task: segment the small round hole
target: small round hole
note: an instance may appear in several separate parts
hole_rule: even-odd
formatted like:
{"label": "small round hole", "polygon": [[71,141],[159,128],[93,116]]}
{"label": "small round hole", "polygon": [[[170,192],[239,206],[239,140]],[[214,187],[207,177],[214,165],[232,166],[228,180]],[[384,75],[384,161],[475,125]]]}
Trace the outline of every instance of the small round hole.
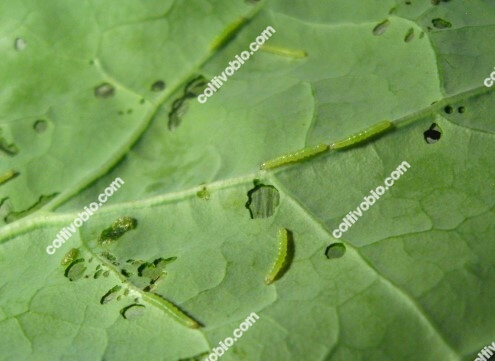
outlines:
{"label": "small round hole", "polygon": [[346,252],[346,248],[344,244],[342,243],[333,243],[326,248],[325,253],[326,257],[329,259],[333,259],[342,257],[345,253]]}
{"label": "small round hole", "polygon": [[453,110],[452,106],[448,105],[444,108],[444,110],[447,114],[451,114],[453,111]]}
{"label": "small round hole", "polygon": [[165,82],[161,80],[157,80],[159,81],[154,82],[151,87],[151,90],[155,92],[159,92],[164,90],[165,88]]}
{"label": "small round hole", "polygon": [[424,132],[424,137],[425,141],[429,144],[437,143],[440,139],[442,134],[441,130],[436,123],[433,123],[430,127],[429,129]]}
{"label": "small round hole", "polygon": [[465,107],[464,106],[460,106],[459,108],[458,106],[458,112],[462,114],[463,113],[465,112]]}
{"label": "small round hole", "polygon": [[41,133],[45,131],[47,127],[47,122],[44,120],[36,120],[34,124],[33,123],[33,128],[37,133]]}

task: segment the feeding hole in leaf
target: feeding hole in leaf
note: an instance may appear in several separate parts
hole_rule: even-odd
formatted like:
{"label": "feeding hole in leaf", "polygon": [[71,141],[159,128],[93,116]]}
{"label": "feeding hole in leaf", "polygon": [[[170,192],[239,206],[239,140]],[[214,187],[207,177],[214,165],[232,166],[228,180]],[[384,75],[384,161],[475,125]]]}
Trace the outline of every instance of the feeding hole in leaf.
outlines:
{"label": "feeding hole in leaf", "polygon": [[410,28],[407,33],[404,39],[405,42],[407,43],[413,40],[414,36],[414,29],[412,28]]}
{"label": "feeding hole in leaf", "polygon": [[122,236],[127,232],[136,228],[137,226],[137,219],[130,217],[121,217],[116,220],[110,227],[103,230],[99,238],[98,243],[102,245],[111,243],[116,240]]}
{"label": "feeding hole in leaf", "polygon": [[107,83],[103,83],[95,87],[94,91],[94,95],[98,98],[104,99],[112,97],[115,93],[115,89],[114,88],[111,84]]}
{"label": "feeding hole in leaf", "polygon": [[125,307],[120,310],[120,313],[124,319],[131,320],[139,317],[143,315],[145,306],[140,304],[132,304],[130,305]]}
{"label": "feeding hole in leaf", "polygon": [[329,259],[333,259],[342,257],[345,253],[346,252],[346,248],[344,244],[342,243],[333,243],[326,248],[325,253],[326,257]]}
{"label": "feeding hole in leaf", "polygon": [[378,36],[382,35],[387,29],[390,24],[390,22],[388,19],[383,21],[374,27],[373,32],[372,30],[373,35]]}
{"label": "feeding hole in leaf", "polygon": [[465,110],[466,110],[464,106],[460,106],[459,108],[458,106],[458,113],[462,113],[461,114],[465,112]]}
{"label": "feeding hole in leaf", "polygon": [[266,218],[271,217],[274,213],[279,204],[279,200],[280,198],[278,190],[274,186],[270,185],[261,184],[258,180],[254,180],[254,188],[248,191],[247,196],[248,196],[248,200],[244,206],[249,210],[251,219],[262,218]]}
{"label": "feeding hole in leaf", "polygon": [[69,278],[70,281],[76,281],[82,278],[86,268],[84,264],[85,260],[81,258],[71,262],[69,266],[66,269],[64,273],[65,277]]}
{"label": "feeding hole in leaf", "polygon": [[50,195],[41,195],[37,202],[27,209],[20,211],[11,211],[4,219],[6,223],[10,223],[26,216],[36,211],[42,207],[56,197],[59,193],[58,192]]}
{"label": "feeding hole in leaf", "polygon": [[115,298],[117,293],[121,288],[121,286],[117,285],[116,285],[107,292],[100,300],[100,302],[102,305],[107,303],[114,299]]}
{"label": "feeding hole in leaf", "polygon": [[45,131],[47,127],[47,122],[44,120],[36,120],[34,124],[33,123],[33,128],[37,133],[41,133]]}
{"label": "feeding hole in leaf", "polygon": [[156,80],[151,86],[151,90],[155,92],[159,92],[164,90],[166,85],[165,86],[165,82],[161,80]]}
{"label": "feeding hole in leaf", "polygon": [[452,26],[453,25],[449,22],[443,19],[439,18],[436,18],[432,20],[432,22],[433,26],[438,29],[442,29],[451,28]]}
{"label": "feeding hole in leaf", "polygon": [[442,133],[441,130],[436,123],[433,123],[430,127],[429,129],[424,132],[424,137],[425,141],[429,144],[431,144],[435,143],[439,141]]}
{"label": "feeding hole in leaf", "polygon": [[445,113],[450,114],[453,112],[453,107],[449,105],[447,105],[444,109]]}

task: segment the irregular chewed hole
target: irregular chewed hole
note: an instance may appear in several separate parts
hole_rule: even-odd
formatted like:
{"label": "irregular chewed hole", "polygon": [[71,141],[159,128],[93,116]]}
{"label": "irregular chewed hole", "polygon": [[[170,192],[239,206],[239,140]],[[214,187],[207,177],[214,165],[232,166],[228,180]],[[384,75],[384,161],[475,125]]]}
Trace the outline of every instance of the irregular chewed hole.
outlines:
{"label": "irregular chewed hole", "polygon": [[449,105],[447,105],[444,109],[445,113],[450,114],[453,112],[453,107]]}
{"label": "irregular chewed hole", "polygon": [[333,243],[326,248],[325,253],[326,257],[329,259],[333,259],[342,257],[345,253],[346,252],[346,248],[344,244],[342,243]]}
{"label": "irregular chewed hole", "polygon": [[14,42],[14,46],[15,50],[20,51],[24,50],[25,49],[27,45],[25,40],[22,38],[16,38]]}
{"label": "irregular chewed hole", "polygon": [[165,86],[165,82],[161,80],[156,80],[151,86],[151,90],[155,92],[159,92],[164,90],[166,85]]}
{"label": "irregular chewed hole", "polygon": [[206,88],[208,84],[208,83],[207,79],[203,76],[201,75],[193,79],[187,84],[185,88],[184,95],[189,98],[197,97],[199,95],[203,93]]}
{"label": "irregular chewed hole", "polygon": [[439,141],[442,133],[441,130],[436,123],[433,123],[428,130],[424,132],[424,137],[425,141],[429,144],[431,144],[435,143]]}
{"label": "irregular chewed hole", "polygon": [[56,197],[59,193],[58,192],[53,194],[45,196],[46,195],[41,195],[37,202],[27,209],[20,211],[12,211],[3,219],[7,222],[5,223],[10,223],[26,216],[36,211],[42,207]]}
{"label": "irregular chewed hole", "polygon": [[16,155],[19,151],[18,147],[11,141],[9,141],[6,137],[2,136],[2,131],[0,128],[0,150],[6,153],[7,155],[12,156]]}
{"label": "irregular chewed hole", "polygon": [[144,277],[149,278],[152,283],[153,283],[165,273],[164,269],[167,264],[172,262],[176,260],[176,257],[171,257],[166,259],[162,258],[158,258],[151,263],[144,263],[138,267],[138,277]]}
{"label": "irregular chewed hole", "polygon": [[117,293],[121,288],[121,286],[117,285],[112,288],[104,295],[102,297],[100,301],[101,304],[105,304],[109,302],[115,298],[117,294]]}
{"label": "irregular chewed hole", "polygon": [[44,132],[47,128],[47,122],[44,120],[36,120],[34,124],[33,123],[33,128],[36,132],[40,133]]}
{"label": "irregular chewed hole", "polygon": [[176,100],[172,103],[172,108],[168,115],[169,118],[168,125],[169,130],[173,130],[179,126],[182,120],[182,118],[185,114],[188,108],[188,106],[186,102],[185,101],[186,98],[180,98]]}
{"label": "irregular chewed hole", "polygon": [[373,35],[378,36],[383,34],[387,29],[390,24],[389,20],[387,19],[375,26],[375,27],[372,32],[373,32]]}
{"label": "irregular chewed hole", "polygon": [[414,36],[414,29],[412,28],[410,28],[407,33],[404,39],[405,42],[409,42],[413,40]]}
{"label": "irregular chewed hole", "polygon": [[137,219],[130,217],[121,217],[116,220],[110,227],[103,230],[98,240],[98,244],[102,245],[114,242],[116,240],[122,236],[127,232],[137,227]]}
{"label": "irregular chewed hole", "polygon": [[255,187],[247,192],[248,200],[245,205],[245,206],[249,211],[252,219],[261,218],[266,218],[271,217],[274,213],[276,209],[279,204],[279,193],[277,189],[273,186],[269,185],[259,184],[255,181]]}
{"label": "irregular chewed hole", "polygon": [[115,93],[115,89],[114,88],[111,84],[107,83],[103,83],[94,88],[94,93],[97,98],[100,98],[104,99],[112,97]]}
{"label": "irregular chewed hole", "polygon": [[64,275],[71,281],[76,281],[82,278],[86,268],[84,264],[84,260],[83,258],[72,261],[70,264],[66,269]]}
{"label": "irregular chewed hole", "polygon": [[443,19],[439,18],[436,18],[432,20],[432,22],[433,26],[438,29],[442,29],[451,28],[452,26],[453,25],[449,22]]}
{"label": "irregular chewed hole", "polygon": [[93,277],[95,278],[93,279],[98,279],[101,275],[103,272],[103,270],[102,269],[98,269],[95,273]]}
{"label": "irregular chewed hole", "polygon": [[458,112],[462,114],[463,113],[465,112],[465,107],[464,106],[460,106],[459,108],[458,106]]}
{"label": "irregular chewed hole", "polygon": [[130,305],[125,307],[120,310],[120,314],[121,314],[123,318],[130,320],[137,318],[143,315],[145,306],[140,304],[132,304]]}

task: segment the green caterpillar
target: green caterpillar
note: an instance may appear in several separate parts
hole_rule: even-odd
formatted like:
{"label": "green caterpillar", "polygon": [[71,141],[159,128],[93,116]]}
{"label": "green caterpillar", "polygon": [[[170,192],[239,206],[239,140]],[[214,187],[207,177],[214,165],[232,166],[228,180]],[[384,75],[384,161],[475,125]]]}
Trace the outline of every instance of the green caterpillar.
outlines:
{"label": "green caterpillar", "polygon": [[280,156],[272,160],[265,162],[261,165],[261,169],[265,170],[274,168],[279,167],[286,164],[296,162],[316,155],[320,153],[324,152],[329,149],[329,146],[325,144],[320,144],[315,146],[306,148],[295,152]]}
{"label": "green caterpillar", "polygon": [[274,264],[272,268],[266,276],[265,279],[265,283],[268,285],[272,283],[282,275],[288,264],[289,260],[289,232],[286,228],[279,229],[279,245],[278,254]]}
{"label": "green caterpillar", "polygon": [[330,145],[330,149],[336,150],[345,148],[355,145],[353,144],[358,144],[388,130],[393,127],[393,123],[389,121],[383,121],[376,124],[358,133],[352,135],[342,140],[336,142]]}
{"label": "green caterpillar", "polygon": [[176,320],[182,324],[190,328],[194,328],[195,329],[201,327],[200,323],[193,319],[171,302],[168,300],[156,294],[146,292],[145,295],[149,302],[159,307],[165,311]]}

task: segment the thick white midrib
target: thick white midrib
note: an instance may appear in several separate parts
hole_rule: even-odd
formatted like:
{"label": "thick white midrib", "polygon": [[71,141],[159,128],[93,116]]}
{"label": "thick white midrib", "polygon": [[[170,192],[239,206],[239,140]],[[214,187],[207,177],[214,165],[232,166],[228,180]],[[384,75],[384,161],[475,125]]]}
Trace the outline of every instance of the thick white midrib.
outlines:
{"label": "thick white midrib", "polygon": [[[344,241],[345,245],[356,253],[367,268],[392,289],[396,291],[399,296],[418,315],[420,320],[437,336],[439,340],[452,355],[449,361],[462,361],[462,356],[457,353],[452,346],[447,341],[439,331],[435,325],[428,317],[416,301],[408,294],[389,279],[382,274],[367,261],[356,248],[349,242],[341,239],[339,240]],[[308,219],[322,231],[327,234],[329,238],[334,239],[331,233],[324,224],[285,189],[275,177],[269,177],[271,184],[277,188],[279,192],[283,193],[296,210]]]}

